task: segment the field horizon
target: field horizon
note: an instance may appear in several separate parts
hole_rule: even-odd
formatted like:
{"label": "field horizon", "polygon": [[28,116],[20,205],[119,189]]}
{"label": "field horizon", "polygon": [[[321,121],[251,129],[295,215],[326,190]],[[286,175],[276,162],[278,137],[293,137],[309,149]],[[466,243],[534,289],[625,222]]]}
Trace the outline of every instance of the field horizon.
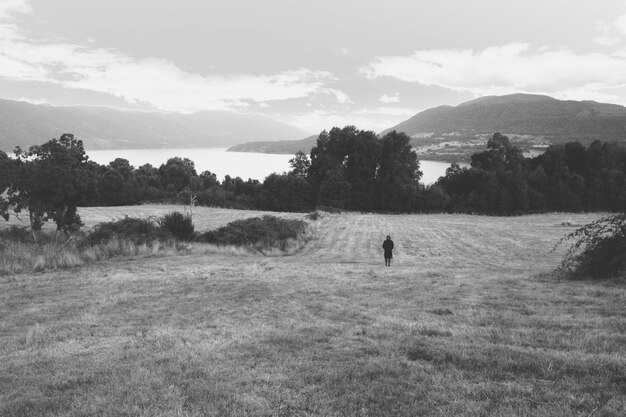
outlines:
{"label": "field horizon", "polygon": [[[275,256],[190,244],[186,253],[149,255],[108,260],[72,269],[0,277],[0,415],[5,416],[173,416],[382,416],[450,415],[471,416],[617,416],[626,414],[626,288],[623,281],[558,281],[554,274],[566,247],[551,251],[558,239],[577,227],[601,217],[597,214],[550,214],[504,217],[434,214],[425,215],[337,214],[322,213],[321,219],[311,222],[312,238],[303,248],[288,256]],[[159,216],[177,207],[152,205],[114,208],[79,208],[86,227],[125,216]],[[204,231],[262,212],[204,208],[194,208],[195,230]],[[381,244],[388,233],[396,244],[392,266],[384,267]],[[302,213],[272,213],[290,218],[304,218]]]}

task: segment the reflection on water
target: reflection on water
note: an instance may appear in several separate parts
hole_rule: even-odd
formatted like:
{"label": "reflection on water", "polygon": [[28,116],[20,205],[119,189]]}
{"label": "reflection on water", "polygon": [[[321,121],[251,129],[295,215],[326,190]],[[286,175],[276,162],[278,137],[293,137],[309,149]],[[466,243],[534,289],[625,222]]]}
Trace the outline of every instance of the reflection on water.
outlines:
{"label": "reflection on water", "polygon": [[[87,151],[90,159],[100,164],[105,165],[117,158],[125,158],[136,168],[144,164],[148,163],[158,168],[170,158],[175,157],[188,158],[194,162],[196,170],[199,174],[205,171],[209,171],[215,174],[220,181],[227,175],[234,177],[240,177],[245,180],[250,178],[262,181],[268,174],[285,172],[290,169],[288,160],[294,155],[283,155],[243,152],[226,152],[226,148],[215,148],[187,149],[181,148],[179,149],[150,149],[128,150],[109,150]],[[450,164],[445,162],[431,161],[421,161],[420,166],[424,174],[422,180],[423,184],[430,184],[436,181],[438,177],[443,175]]]}

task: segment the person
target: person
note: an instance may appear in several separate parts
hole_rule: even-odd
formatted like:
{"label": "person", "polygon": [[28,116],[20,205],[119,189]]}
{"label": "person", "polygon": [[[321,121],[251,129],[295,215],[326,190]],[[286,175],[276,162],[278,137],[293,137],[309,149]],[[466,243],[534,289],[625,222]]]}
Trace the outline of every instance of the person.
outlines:
{"label": "person", "polygon": [[390,266],[392,257],[393,257],[392,253],[393,247],[394,249],[394,244],[389,235],[388,234],[385,241],[384,241],[382,246],[384,250],[385,266]]}

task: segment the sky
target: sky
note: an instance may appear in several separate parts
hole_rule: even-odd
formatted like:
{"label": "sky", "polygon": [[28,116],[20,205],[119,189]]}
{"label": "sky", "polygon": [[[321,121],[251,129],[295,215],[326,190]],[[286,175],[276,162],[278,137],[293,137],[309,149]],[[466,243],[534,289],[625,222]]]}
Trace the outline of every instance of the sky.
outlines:
{"label": "sky", "polygon": [[360,129],[382,131],[423,110],[440,105],[455,105],[480,96],[514,93],[546,94],[560,99],[591,100],[626,105],[626,0],[476,0],[177,0],[0,0],[0,98],[58,105],[100,105],[128,109],[191,113],[203,110],[226,110],[264,114],[314,134],[334,126],[356,125]]}

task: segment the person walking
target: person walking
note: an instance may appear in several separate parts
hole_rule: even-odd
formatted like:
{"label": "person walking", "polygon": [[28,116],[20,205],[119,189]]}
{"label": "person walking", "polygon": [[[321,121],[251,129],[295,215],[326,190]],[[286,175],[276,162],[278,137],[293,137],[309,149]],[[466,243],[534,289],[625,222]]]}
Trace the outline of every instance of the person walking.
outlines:
{"label": "person walking", "polygon": [[384,241],[382,246],[384,250],[385,266],[390,266],[391,262],[391,260],[393,257],[392,253],[394,246],[394,244],[389,235],[388,234],[385,241]]}

